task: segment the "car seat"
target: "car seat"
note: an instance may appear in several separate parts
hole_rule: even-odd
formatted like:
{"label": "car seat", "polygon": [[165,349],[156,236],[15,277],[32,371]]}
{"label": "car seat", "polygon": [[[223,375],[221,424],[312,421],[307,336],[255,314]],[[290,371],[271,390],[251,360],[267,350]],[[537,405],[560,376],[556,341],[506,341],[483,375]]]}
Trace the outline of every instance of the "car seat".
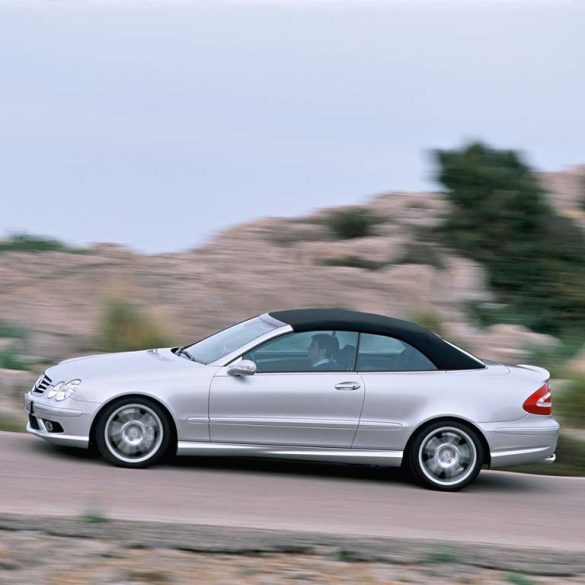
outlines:
{"label": "car seat", "polygon": [[352,345],[345,345],[342,349],[337,352],[334,358],[334,362],[344,371],[348,371],[353,369],[354,361],[355,357],[356,347]]}

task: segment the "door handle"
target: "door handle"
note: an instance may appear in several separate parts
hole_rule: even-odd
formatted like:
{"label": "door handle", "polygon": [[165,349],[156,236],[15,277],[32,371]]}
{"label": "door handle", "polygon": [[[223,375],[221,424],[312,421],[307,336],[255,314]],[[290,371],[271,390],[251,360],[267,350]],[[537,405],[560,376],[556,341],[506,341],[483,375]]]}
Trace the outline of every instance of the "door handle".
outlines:
{"label": "door handle", "polygon": [[360,388],[361,384],[357,382],[351,381],[347,381],[345,382],[341,382],[335,385],[335,389],[340,390],[356,390]]}

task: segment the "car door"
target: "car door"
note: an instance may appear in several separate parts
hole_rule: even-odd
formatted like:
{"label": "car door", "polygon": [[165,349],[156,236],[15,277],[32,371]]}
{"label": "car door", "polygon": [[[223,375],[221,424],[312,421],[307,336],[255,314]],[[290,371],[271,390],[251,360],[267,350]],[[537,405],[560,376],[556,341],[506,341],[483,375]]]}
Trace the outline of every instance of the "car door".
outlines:
{"label": "car door", "polygon": [[438,370],[431,360],[418,350],[405,342],[388,336],[362,333],[359,340],[359,346],[356,368],[363,380],[366,395],[359,426],[353,445],[353,448],[403,450],[412,428],[427,416],[426,410],[432,402],[431,397],[443,389],[445,373]]}
{"label": "car door", "polygon": [[[354,332],[321,331],[315,332],[290,333],[267,342],[241,357],[254,361],[258,371],[250,376],[231,376],[224,367],[213,378],[210,390],[210,434],[212,442],[267,444],[350,448],[356,432],[364,397],[364,387],[360,376],[354,370],[358,334]],[[329,336],[328,350],[310,359],[308,350],[316,336],[322,340]]]}

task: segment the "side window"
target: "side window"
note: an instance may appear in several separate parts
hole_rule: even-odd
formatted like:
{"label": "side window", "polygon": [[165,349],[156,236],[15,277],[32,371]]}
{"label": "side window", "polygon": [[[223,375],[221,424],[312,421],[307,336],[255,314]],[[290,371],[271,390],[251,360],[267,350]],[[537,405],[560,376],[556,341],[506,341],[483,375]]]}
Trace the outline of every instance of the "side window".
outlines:
{"label": "side window", "polygon": [[367,334],[361,334],[360,338],[357,365],[357,370],[363,372],[375,372],[428,371],[437,370],[434,364],[422,353],[407,343],[387,336]]}
{"label": "side window", "polygon": [[251,360],[255,362],[259,373],[311,372],[316,371],[353,371],[355,362],[358,334],[354,332],[328,330],[296,333],[291,333],[265,343],[245,354],[242,358]]}

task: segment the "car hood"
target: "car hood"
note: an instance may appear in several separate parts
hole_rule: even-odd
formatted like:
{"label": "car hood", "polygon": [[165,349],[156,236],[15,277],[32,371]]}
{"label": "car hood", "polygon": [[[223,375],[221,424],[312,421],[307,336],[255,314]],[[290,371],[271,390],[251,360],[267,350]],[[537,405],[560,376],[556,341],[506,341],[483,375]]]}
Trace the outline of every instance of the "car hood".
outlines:
{"label": "car hood", "polygon": [[193,368],[201,368],[205,366],[174,354],[169,348],[95,355],[75,358],[65,360],[53,367],[49,368],[46,372],[54,383],[63,380],[79,378],[84,381],[89,379],[116,378],[139,376],[151,376],[161,373],[184,369],[193,372]]}

